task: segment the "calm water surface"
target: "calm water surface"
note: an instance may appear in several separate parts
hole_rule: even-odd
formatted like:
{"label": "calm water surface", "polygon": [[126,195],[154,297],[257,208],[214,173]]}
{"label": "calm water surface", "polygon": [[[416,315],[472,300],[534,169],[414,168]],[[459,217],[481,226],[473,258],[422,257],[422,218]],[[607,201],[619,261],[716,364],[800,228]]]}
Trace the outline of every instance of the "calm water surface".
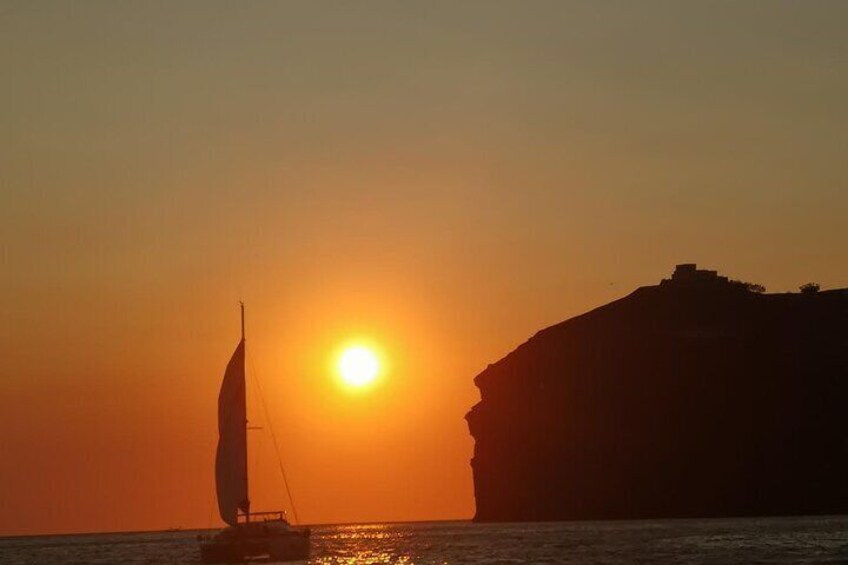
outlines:
{"label": "calm water surface", "polygon": [[[313,528],[313,558],[307,563],[317,565],[360,564],[496,564],[525,563],[601,564],[684,563],[722,564],[819,564],[848,563],[848,516],[834,517],[545,523],[480,525],[466,522],[458,522],[322,526]],[[68,565],[99,564],[170,564],[199,563],[195,532],[177,532],[0,538],[0,561],[3,565],[44,564]]]}

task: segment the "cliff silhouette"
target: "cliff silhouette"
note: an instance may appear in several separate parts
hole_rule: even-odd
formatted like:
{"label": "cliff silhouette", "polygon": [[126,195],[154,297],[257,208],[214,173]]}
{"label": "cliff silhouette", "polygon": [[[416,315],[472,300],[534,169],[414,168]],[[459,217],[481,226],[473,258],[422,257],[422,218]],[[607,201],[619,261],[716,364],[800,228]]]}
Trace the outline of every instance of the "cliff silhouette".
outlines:
{"label": "cliff silhouette", "polygon": [[762,287],[730,280],[692,265],[679,265],[673,277],[655,286],[643,287],[621,299],[541,331],[474,378],[483,399],[465,416],[476,443],[472,464],[478,521],[501,521],[830,514],[848,512],[848,289],[819,291],[817,285],[801,293],[765,294]]}

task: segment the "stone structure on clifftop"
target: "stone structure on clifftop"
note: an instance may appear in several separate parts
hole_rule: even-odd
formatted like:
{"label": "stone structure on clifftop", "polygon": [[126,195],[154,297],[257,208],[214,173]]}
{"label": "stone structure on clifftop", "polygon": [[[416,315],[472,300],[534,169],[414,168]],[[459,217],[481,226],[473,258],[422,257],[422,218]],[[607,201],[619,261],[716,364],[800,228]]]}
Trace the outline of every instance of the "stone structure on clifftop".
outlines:
{"label": "stone structure on clifftop", "polygon": [[639,288],[629,296],[543,330],[475,378],[483,399],[465,417],[476,443],[472,463],[478,521],[506,521],[819,514],[848,512],[848,289],[764,295],[762,287],[734,281],[691,265],[680,265],[674,275],[657,286]]}

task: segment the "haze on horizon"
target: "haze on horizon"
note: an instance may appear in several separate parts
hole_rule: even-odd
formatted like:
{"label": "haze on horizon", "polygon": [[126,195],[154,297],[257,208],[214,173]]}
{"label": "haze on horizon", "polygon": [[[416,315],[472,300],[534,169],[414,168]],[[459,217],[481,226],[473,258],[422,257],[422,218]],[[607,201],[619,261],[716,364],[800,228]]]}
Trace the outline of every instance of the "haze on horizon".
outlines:
{"label": "haze on horizon", "polygon": [[[848,148],[848,4],[839,1],[575,3],[555,2],[94,2],[76,3],[4,1],[0,7],[0,59],[6,79],[0,93],[0,496],[0,535],[216,526],[214,507],[215,402],[224,367],[239,337],[237,300],[247,303],[248,369],[260,378],[303,523],[470,518],[474,506],[469,462],[473,445],[462,416],[479,398],[472,377],[538,330],[666,277],[675,263],[693,261],[782,293],[812,280],[827,288],[847,285]],[[386,359],[385,378],[367,394],[353,395],[338,386],[329,369],[339,346],[357,338],[375,342]],[[254,509],[286,506],[267,441],[255,439]]]}

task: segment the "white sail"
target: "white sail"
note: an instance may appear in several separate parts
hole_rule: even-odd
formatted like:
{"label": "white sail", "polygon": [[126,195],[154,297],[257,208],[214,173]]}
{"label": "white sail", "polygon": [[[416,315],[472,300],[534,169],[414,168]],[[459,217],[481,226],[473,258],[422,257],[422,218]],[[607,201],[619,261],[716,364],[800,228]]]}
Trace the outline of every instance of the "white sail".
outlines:
{"label": "white sail", "polygon": [[249,512],[247,469],[247,429],[245,371],[245,343],[243,337],[227,365],[218,400],[218,414],[219,438],[216,455],[216,485],[219,510],[222,520],[230,525],[236,525],[239,510],[245,513]]}

